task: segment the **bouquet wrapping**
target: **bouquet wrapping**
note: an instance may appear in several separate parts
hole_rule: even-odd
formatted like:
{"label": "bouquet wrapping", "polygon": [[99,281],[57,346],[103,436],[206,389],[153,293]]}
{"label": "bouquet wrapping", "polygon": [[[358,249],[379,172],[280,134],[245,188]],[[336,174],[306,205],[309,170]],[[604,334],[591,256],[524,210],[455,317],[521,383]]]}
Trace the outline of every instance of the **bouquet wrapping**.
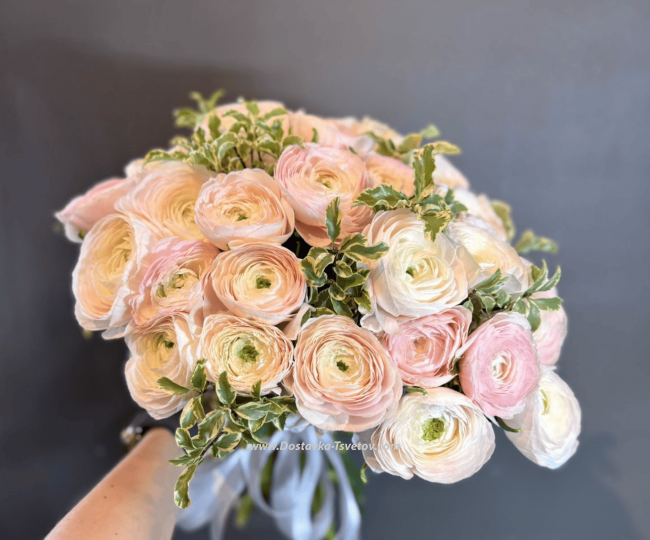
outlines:
{"label": "bouquet wrapping", "polygon": [[[558,468],[576,452],[581,410],[575,396],[554,370],[567,332],[567,319],[556,288],[561,275],[522,257],[532,251],[556,252],[556,243],[526,230],[517,242],[508,204],[471,191],[469,181],[445,156],[460,152],[456,146],[440,139],[435,126],[405,136],[372,119],[330,119],[287,110],[281,103],[245,101],[219,106],[220,92],[206,98],[194,92],[197,107],[176,110],[176,124],[191,131],[128,165],[124,177],[103,181],[57,214],[69,239],[82,244],[73,277],[76,319],[86,331],[103,331],[104,338],[124,338],[130,353],[124,372],[131,397],[156,420],[178,414],[179,477],[173,497],[185,509],[178,523],[190,529],[212,521],[214,539],[221,537],[227,514],[236,506],[237,522],[243,522],[254,506],[272,515],[287,538],[357,538],[360,521],[358,501],[369,469],[410,479],[415,475],[431,482],[454,483],[475,474],[490,458],[495,446],[495,427],[503,430],[523,455],[543,467]],[[348,448],[361,448],[365,465],[355,470]]]}

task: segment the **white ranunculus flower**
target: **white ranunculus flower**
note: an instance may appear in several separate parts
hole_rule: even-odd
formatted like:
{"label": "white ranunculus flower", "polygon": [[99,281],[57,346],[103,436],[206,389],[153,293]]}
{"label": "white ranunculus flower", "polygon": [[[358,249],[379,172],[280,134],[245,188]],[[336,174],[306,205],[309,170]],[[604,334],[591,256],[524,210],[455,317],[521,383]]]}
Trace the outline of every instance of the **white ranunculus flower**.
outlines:
{"label": "white ranunculus flower", "polygon": [[179,162],[168,162],[151,169],[144,168],[143,176],[138,185],[116,203],[116,208],[131,218],[135,226],[147,229],[158,239],[175,236],[185,240],[206,240],[195,223],[195,207],[202,185],[215,174],[203,167],[192,166]]}
{"label": "white ranunculus flower", "polygon": [[516,293],[525,291],[530,285],[530,270],[514,248],[494,234],[489,227],[484,227],[469,221],[456,220],[450,224],[447,229],[451,237],[463,245],[480,268],[482,280],[490,277],[498,269],[509,278],[503,288],[508,293]]}
{"label": "white ranunculus flower", "polygon": [[472,476],[490,459],[495,447],[495,438],[492,426],[477,406],[468,398],[460,393],[445,387],[427,389],[426,394],[414,393],[403,396],[396,410],[388,415],[374,431],[365,432],[358,440],[370,446],[363,450],[364,457],[370,468],[377,472],[385,472],[408,479],[416,475],[430,482],[453,483]]}
{"label": "white ranunculus flower", "polygon": [[424,236],[424,224],[409,208],[386,212],[378,212],[364,232],[370,246],[384,241],[389,247],[389,252],[376,262],[370,263],[369,288],[373,302],[373,311],[362,319],[362,325],[375,332],[384,331],[390,334],[399,334],[399,322],[437,313],[457,305],[467,297],[469,284],[473,281],[472,275],[468,277],[468,265],[473,267],[473,262],[465,250],[443,234],[439,234],[433,243]]}
{"label": "white ranunculus flower", "polygon": [[154,418],[159,419],[168,417],[183,408],[188,399],[187,395],[181,396],[169,395],[158,387],[157,381],[161,378],[165,377],[182,386],[190,387],[190,381],[196,358],[195,351],[196,343],[189,329],[187,316],[178,314],[161,320],[143,332],[137,330],[125,337],[131,356],[126,365],[125,371],[127,384],[132,398]]}
{"label": "white ranunculus flower", "polygon": [[202,186],[196,205],[196,222],[200,230],[214,245],[223,250],[235,248],[251,241],[265,241],[280,244],[284,243],[293,233],[295,221],[293,209],[284,198],[280,186],[265,171],[258,169],[245,169],[212,179]]}
{"label": "white ranunculus flower", "polygon": [[578,402],[569,386],[549,366],[542,366],[542,376],[537,390],[527,400],[524,411],[507,422],[511,428],[522,429],[520,433],[505,432],[507,436],[527,458],[539,465],[554,469],[565,463],[577,450],[581,424],[581,410]]}
{"label": "white ranunculus flower", "polygon": [[497,235],[502,241],[507,242],[507,233],[502,221],[492,207],[489,199],[486,195],[482,194],[477,195],[471,191],[460,188],[454,190],[455,199],[461,203],[468,209],[467,214],[481,219],[484,223],[477,222],[476,224],[485,227],[485,224],[489,225],[489,230]]}
{"label": "white ranunculus flower", "polygon": [[222,372],[227,371],[229,381],[239,393],[248,394],[255,383],[262,380],[261,393],[264,395],[272,392],[280,394],[280,383],[290,370],[293,362],[293,347],[291,341],[276,327],[264,323],[248,321],[229,314],[218,314],[206,317],[199,342],[198,357],[207,359],[205,366],[210,380],[216,381]]}
{"label": "white ranunculus flower", "polygon": [[125,299],[128,292],[128,281],[135,269],[139,256],[146,251],[149,240],[146,234],[137,234],[129,219],[119,214],[111,214],[95,224],[86,236],[81,247],[79,259],[73,273],[73,292],[76,299],[75,313],[79,323],[84,329],[92,331],[107,330],[105,337],[121,337],[124,329],[131,317]]}

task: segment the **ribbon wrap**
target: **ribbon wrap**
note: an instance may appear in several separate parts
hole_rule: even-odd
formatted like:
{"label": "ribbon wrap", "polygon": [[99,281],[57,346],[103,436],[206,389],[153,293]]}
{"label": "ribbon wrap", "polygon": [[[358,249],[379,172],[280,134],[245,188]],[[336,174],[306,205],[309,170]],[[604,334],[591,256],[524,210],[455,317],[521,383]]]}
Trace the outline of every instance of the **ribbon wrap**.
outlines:
{"label": "ribbon wrap", "polygon": [[[359,540],[361,516],[342,458],[336,448],[331,434],[325,433],[319,438],[312,425],[301,431],[286,430],[273,434],[266,449],[241,449],[221,460],[209,460],[199,466],[190,485],[191,506],[180,512],[177,524],[181,529],[188,531],[199,529],[208,524],[211,528],[211,540],[222,540],[228,515],[246,489],[249,493],[256,507],[274,518],[278,528],[285,537],[292,540],[322,540],[334,520],[336,491],[328,475],[328,461],[338,476],[338,516],[340,524],[335,540]],[[305,451],[305,464],[301,471],[300,452],[286,449],[278,451],[274,462],[269,503],[262,494],[261,473],[276,448],[280,448],[282,443],[298,445],[303,443],[311,445],[311,449]],[[313,516],[311,512],[312,503],[319,481],[324,489],[323,503],[319,511]]]}

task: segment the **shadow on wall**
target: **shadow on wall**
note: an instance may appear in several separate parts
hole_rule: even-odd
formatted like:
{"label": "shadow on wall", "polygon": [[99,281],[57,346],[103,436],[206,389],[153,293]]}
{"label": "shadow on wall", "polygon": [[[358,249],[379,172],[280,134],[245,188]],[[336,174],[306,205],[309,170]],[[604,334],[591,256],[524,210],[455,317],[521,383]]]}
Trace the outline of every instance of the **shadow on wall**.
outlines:
{"label": "shadow on wall", "polygon": [[[117,435],[135,411],[121,373],[126,350],[121,342],[104,343],[98,336],[84,340],[73,316],[70,280],[78,248],[52,233],[54,211],[101,179],[120,172],[125,164],[153,147],[164,146],[174,132],[170,110],[187,102],[188,91],[227,88],[230,100],[240,95],[265,98],[264,90],[271,74],[260,76],[210,68],[164,66],[98,56],[58,42],[38,42],[0,52],[0,132],[3,179],[0,183],[0,254],[0,283],[12,283],[0,307],[0,341],[3,345],[0,377],[3,383],[0,404],[0,538],[40,538],[122,457]],[[431,533],[463,539],[487,538],[532,540],[596,538],[639,539],[621,502],[599,479],[603,469],[611,468],[606,452],[614,442],[608,435],[584,440],[577,456],[559,475],[529,464],[502,436],[495,456],[478,475],[455,486],[438,486],[417,480],[408,482],[387,475],[371,476],[364,525],[364,537],[387,539]],[[228,539],[267,537],[269,521],[256,514],[246,531],[229,530]],[[207,532],[188,535],[177,534],[176,538],[207,538]],[[25,399],[25,381],[29,381],[29,399]],[[18,444],[14,441],[38,441],[33,444]]]}

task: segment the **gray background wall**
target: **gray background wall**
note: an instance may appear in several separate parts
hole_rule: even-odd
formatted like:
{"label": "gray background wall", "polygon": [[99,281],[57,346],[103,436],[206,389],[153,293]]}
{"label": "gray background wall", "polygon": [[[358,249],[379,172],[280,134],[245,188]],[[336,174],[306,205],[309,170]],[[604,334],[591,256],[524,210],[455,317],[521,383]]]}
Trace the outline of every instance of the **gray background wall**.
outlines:
{"label": "gray background wall", "polygon": [[[122,377],[123,344],[83,338],[73,318],[70,279],[78,248],[52,232],[53,211],[100,179],[119,174],[124,163],[172,136],[170,109],[186,102],[187,91],[226,88],[230,96],[269,97],[324,115],[370,114],[407,132],[432,121],[465,151],[456,161],[478,190],[511,202],[519,229],[530,227],[559,241],[562,252],[550,260],[563,266],[561,289],[570,319],[570,331],[559,369],[579,397],[584,415],[580,450],[561,471],[549,471],[532,465],[499,434],[494,458],[473,478],[449,487],[385,476],[372,476],[364,522],[364,538],[431,537],[466,539],[642,539],[650,532],[649,482],[649,343],[650,111],[650,3],[640,0],[452,1],[411,0],[181,1],[64,2],[60,0],[1,0],[0,13],[0,539],[39,539],[121,457],[116,435],[134,411]],[[274,537],[257,518],[246,532],[231,531],[229,538]]]}

